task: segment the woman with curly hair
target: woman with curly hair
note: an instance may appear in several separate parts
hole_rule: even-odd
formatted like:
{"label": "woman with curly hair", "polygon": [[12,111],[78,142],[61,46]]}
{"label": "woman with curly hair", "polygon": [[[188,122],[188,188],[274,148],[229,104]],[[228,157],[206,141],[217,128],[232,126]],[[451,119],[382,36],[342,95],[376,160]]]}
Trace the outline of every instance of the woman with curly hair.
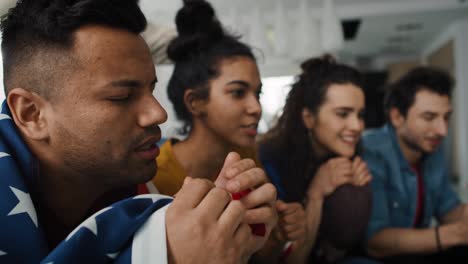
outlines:
{"label": "woman with curly hair", "polygon": [[[363,116],[365,100],[361,74],[351,67],[337,63],[329,54],[321,58],[312,58],[301,64],[302,72],[297,78],[288,95],[284,109],[276,124],[260,140],[260,159],[270,179],[277,189],[279,198],[277,208],[280,218],[277,228],[272,234],[279,244],[286,244],[286,262],[299,263],[310,261],[317,263],[335,262],[356,245],[364,233],[370,213],[370,192],[367,184],[371,178],[365,163],[358,155],[359,140],[364,128]],[[305,233],[298,230],[305,229]]]}

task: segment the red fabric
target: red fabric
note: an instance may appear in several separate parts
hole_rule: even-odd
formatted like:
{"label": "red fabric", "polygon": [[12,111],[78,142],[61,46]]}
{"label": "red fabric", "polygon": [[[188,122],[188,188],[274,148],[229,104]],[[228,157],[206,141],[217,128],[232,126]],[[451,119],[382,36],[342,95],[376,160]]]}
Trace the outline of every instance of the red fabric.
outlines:
{"label": "red fabric", "polygon": [[[250,224],[250,226],[252,234],[256,235],[257,236],[265,236],[266,234],[266,228],[265,224],[261,223],[257,224]],[[233,201],[234,200],[239,200],[243,197],[247,195],[252,191],[249,190],[245,190],[240,192],[232,194]]]}
{"label": "red fabric", "polygon": [[138,195],[145,194],[149,194],[150,192],[147,187],[146,184],[138,184],[137,189],[137,193]]}
{"label": "red fabric", "polygon": [[415,217],[413,223],[413,227],[417,227],[420,226],[423,217],[424,201],[425,194],[423,178],[422,172],[420,164],[417,164],[412,166],[413,169],[416,174],[417,178],[417,204]]}
{"label": "red fabric", "polygon": [[287,258],[291,253],[293,250],[292,244],[291,242],[287,242],[285,246],[281,255],[280,256],[280,263],[286,263]]}

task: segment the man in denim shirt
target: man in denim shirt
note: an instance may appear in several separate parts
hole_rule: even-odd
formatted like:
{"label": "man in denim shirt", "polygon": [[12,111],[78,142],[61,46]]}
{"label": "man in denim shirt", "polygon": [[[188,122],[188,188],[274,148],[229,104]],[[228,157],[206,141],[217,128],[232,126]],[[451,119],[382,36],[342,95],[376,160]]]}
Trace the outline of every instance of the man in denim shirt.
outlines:
{"label": "man in denim shirt", "polygon": [[[420,67],[410,72],[390,87],[385,99],[385,109],[389,123],[382,128],[367,132],[363,137],[364,157],[373,176],[372,184],[373,200],[372,216],[368,226],[367,239],[367,251],[370,256],[389,262],[403,263],[407,261],[414,263],[421,261],[428,263],[427,255],[431,255],[431,262],[437,258],[446,259],[447,254],[441,254],[442,250],[468,244],[468,211],[451,188],[442,149],[440,144],[447,134],[449,119],[452,111],[450,96],[453,84],[451,78],[445,73],[432,68]],[[436,227],[430,227],[431,217],[437,218],[439,225]]]}

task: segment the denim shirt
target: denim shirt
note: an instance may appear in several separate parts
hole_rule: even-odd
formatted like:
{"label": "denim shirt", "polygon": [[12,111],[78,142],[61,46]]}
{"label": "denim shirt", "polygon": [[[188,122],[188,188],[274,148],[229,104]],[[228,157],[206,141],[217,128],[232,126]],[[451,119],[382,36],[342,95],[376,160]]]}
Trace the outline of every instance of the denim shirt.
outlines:
{"label": "denim shirt", "polygon": [[[416,213],[418,189],[417,184],[417,176],[403,155],[398,143],[394,128],[388,124],[381,128],[369,131],[363,137],[363,157],[373,177],[371,183],[373,198],[372,212],[367,231],[367,239],[369,239],[382,229],[391,227],[396,228],[413,228],[413,223]],[[442,148],[440,146],[432,153],[425,156],[421,165],[424,187],[424,207],[421,227],[429,227],[432,216],[440,220],[446,214],[460,204],[460,200],[450,185]]]}

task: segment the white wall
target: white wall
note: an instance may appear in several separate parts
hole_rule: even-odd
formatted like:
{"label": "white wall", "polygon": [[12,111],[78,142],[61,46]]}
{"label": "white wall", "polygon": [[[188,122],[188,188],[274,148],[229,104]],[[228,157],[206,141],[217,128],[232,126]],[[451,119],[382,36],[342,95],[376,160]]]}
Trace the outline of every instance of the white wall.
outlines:
{"label": "white wall", "polygon": [[457,163],[459,167],[454,169],[459,172],[460,180],[459,187],[465,189],[468,187],[468,163],[463,161],[468,158],[468,115],[465,114],[468,109],[466,102],[468,101],[468,20],[462,20],[454,23],[432,41],[423,52],[423,56],[426,57],[430,54],[435,51],[450,40],[454,41],[455,76],[456,83],[453,98],[452,98],[454,110],[458,113],[452,121],[456,123],[457,132],[454,140],[458,147],[456,155],[461,160]]}

